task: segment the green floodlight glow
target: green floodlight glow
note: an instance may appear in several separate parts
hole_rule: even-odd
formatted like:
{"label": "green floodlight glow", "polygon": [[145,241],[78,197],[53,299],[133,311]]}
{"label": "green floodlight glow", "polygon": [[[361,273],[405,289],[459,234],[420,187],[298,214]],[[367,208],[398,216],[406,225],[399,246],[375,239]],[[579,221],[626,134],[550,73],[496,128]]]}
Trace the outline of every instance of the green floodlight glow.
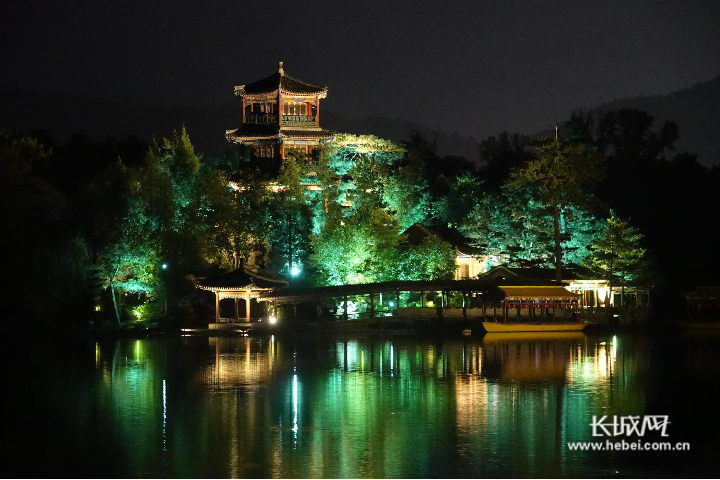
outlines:
{"label": "green floodlight glow", "polygon": [[165,263],[164,262],[161,266],[163,270],[167,269],[168,267],[169,266]]}
{"label": "green floodlight glow", "polygon": [[293,266],[291,269],[291,274],[292,276],[296,276],[300,273],[300,269],[297,267]]}
{"label": "green floodlight glow", "polygon": [[390,307],[394,307],[394,302],[392,301],[390,301],[389,304]]}

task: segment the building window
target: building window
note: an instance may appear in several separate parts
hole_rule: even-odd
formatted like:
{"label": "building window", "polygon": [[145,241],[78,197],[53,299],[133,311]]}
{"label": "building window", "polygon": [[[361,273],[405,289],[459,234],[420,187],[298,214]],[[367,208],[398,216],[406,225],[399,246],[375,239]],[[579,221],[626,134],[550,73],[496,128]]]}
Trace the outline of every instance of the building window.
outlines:
{"label": "building window", "polygon": [[470,275],[469,274],[469,265],[467,264],[464,264],[460,265],[460,279],[469,279]]}

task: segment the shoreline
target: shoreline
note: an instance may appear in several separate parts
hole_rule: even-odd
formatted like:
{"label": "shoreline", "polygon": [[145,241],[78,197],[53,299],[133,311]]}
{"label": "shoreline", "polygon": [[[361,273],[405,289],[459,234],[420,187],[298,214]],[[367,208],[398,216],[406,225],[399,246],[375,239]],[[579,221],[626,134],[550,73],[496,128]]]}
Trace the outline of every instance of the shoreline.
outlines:
{"label": "shoreline", "polygon": [[[198,327],[144,328],[133,326],[126,327],[69,329],[53,327],[3,327],[2,331],[7,335],[31,335],[35,337],[65,338],[86,338],[102,340],[115,339],[167,338],[175,338],[192,336],[205,337],[253,337],[271,335],[332,335],[343,336],[360,334],[364,335],[393,336],[426,336],[449,337],[457,336],[479,338],[487,334],[481,320],[468,320],[445,323],[438,319],[431,320],[403,319],[388,321],[381,318],[331,322],[293,322],[280,325],[250,324],[248,329],[244,329],[242,324],[238,325],[239,329]],[[697,322],[665,321],[639,324],[589,324],[581,333],[587,336],[618,334],[653,336],[680,334],[720,334],[720,321],[710,322]]]}

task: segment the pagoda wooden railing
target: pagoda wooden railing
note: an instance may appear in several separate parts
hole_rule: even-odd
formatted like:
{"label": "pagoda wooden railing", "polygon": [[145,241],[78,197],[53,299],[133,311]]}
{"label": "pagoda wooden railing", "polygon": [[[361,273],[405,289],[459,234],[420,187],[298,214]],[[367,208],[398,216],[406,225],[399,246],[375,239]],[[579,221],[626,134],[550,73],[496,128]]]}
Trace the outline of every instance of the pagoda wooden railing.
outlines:
{"label": "pagoda wooden railing", "polygon": [[283,115],[281,118],[281,125],[285,126],[294,125],[315,125],[317,118],[315,115]]}
{"label": "pagoda wooden railing", "polygon": [[243,117],[243,123],[268,124],[273,124],[277,125],[278,120],[277,116],[273,115],[247,115]]}

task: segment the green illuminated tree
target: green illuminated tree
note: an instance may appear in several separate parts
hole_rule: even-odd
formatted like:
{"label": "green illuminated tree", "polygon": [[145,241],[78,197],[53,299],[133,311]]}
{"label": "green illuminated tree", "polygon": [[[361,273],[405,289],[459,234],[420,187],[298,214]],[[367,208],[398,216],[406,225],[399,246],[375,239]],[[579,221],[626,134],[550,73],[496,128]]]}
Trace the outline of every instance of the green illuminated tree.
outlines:
{"label": "green illuminated tree", "polygon": [[432,196],[429,190],[429,185],[419,166],[409,165],[399,168],[393,172],[389,178],[383,194],[383,201],[387,209],[400,224],[404,228],[408,228],[413,224],[426,222],[431,209]]}
{"label": "green illuminated tree", "polygon": [[482,181],[473,173],[469,172],[465,172],[457,176],[449,179],[447,191],[439,198],[434,201],[432,207],[435,219],[443,223],[454,227],[462,224],[470,213],[480,201],[482,194]]}
{"label": "green illuminated tree", "polygon": [[587,187],[601,176],[601,157],[595,152],[587,149],[585,145],[566,142],[556,139],[540,139],[538,147],[540,154],[537,158],[527,161],[523,166],[511,169],[510,178],[503,188],[510,193],[523,189],[530,189],[539,200],[550,209],[552,217],[554,246],[553,251],[553,261],[556,272],[556,280],[560,281],[562,277],[563,254],[562,243],[562,232],[560,222],[562,207],[570,202],[582,205],[588,203]]}
{"label": "green illuminated tree", "polygon": [[643,235],[626,221],[619,219],[613,213],[607,221],[601,235],[591,246],[591,253],[582,264],[592,272],[593,278],[599,278],[608,281],[608,297],[605,303],[609,306],[609,296],[614,286],[627,285],[640,280],[647,271],[647,263],[645,259],[646,250],[639,245]]}
{"label": "green illuminated tree", "polygon": [[480,249],[490,257],[490,261],[516,266],[539,266],[544,267],[552,264],[552,220],[547,207],[535,199],[528,190],[521,190],[504,195],[486,194],[469,214],[459,228],[470,241],[472,245]]}
{"label": "green illuminated tree", "polygon": [[123,293],[134,293],[143,294],[147,299],[152,299],[159,286],[159,268],[160,246],[157,240],[157,223],[145,214],[143,206],[137,198],[131,201],[131,208],[123,222],[119,237],[99,254],[99,267],[106,285],[110,290],[116,320],[118,325],[122,325],[121,316],[117,296]]}
{"label": "green illuminated tree", "polygon": [[456,271],[456,251],[450,244],[435,236],[431,235],[424,239],[418,246],[407,245],[401,249],[397,257],[399,263],[393,278],[404,280],[422,280],[453,279]]}
{"label": "green illuminated tree", "polygon": [[311,240],[313,253],[310,257],[310,262],[317,273],[317,284],[334,285],[377,282],[391,279],[399,244],[404,239],[399,235],[400,227],[387,213],[380,209],[375,209],[369,215],[362,211],[348,217],[329,217],[320,235],[312,235]]}
{"label": "green illuminated tree", "polygon": [[389,165],[401,159],[405,151],[403,147],[397,143],[370,135],[356,135],[340,133],[334,136],[333,140],[325,144],[322,151],[324,161],[333,175],[348,175],[354,164],[361,158],[367,158],[379,164]]}
{"label": "green illuminated tree", "polygon": [[305,189],[302,183],[302,173],[301,158],[291,155],[283,161],[278,178],[278,183],[282,188],[273,200],[270,206],[271,223],[269,236],[270,254],[270,261],[275,274],[291,278],[295,272],[302,271],[309,253],[309,237],[312,226],[311,214],[312,210],[305,199]]}

